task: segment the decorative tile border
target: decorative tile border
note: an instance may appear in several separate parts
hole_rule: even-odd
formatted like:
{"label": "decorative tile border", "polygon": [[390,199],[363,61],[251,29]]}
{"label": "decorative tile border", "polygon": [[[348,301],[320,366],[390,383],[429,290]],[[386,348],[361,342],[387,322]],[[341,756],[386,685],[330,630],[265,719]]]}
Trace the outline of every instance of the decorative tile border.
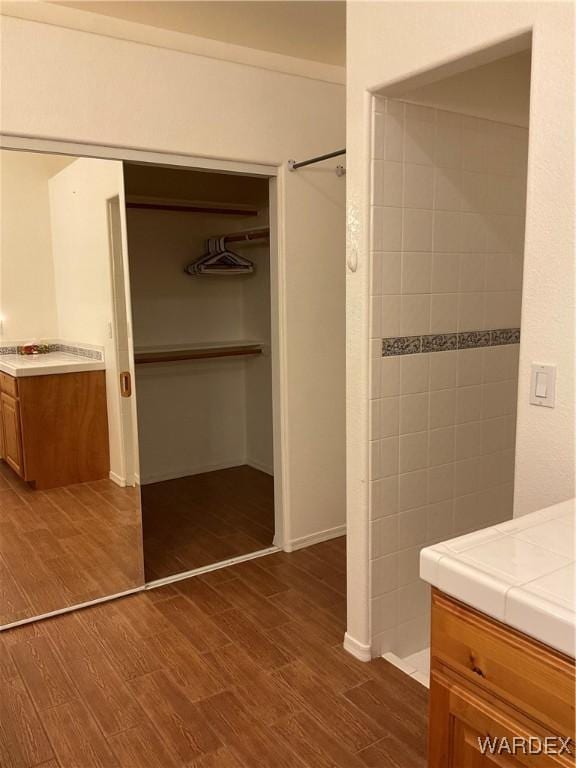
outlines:
{"label": "decorative tile border", "polygon": [[[62,343],[50,343],[45,345],[46,351],[39,354],[54,352],[61,352],[94,360],[103,361],[103,352],[97,349],[76,345],[70,345]],[[0,346],[0,355],[13,355],[18,354],[18,349],[20,345],[11,345],[9,346]]]}
{"label": "decorative tile border", "polygon": [[382,339],[382,357],[416,354],[421,353],[460,350],[514,344],[520,343],[520,329],[516,328],[506,329],[489,330],[415,336],[391,337]]}

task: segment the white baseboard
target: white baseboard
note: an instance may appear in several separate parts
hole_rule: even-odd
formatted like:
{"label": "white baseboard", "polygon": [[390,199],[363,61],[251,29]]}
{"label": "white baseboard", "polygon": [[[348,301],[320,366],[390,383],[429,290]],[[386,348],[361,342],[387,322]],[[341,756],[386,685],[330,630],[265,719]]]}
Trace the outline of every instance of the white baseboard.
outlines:
{"label": "white baseboard", "polygon": [[360,642],[352,637],[346,632],[344,638],[343,646],[346,651],[362,662],[370,662],[372,659],[371,646]]}
{"label": "white baseboard", "polygon": [[290,552],[339,537],[346,534],[346,524],[338,526],[311,534],[306,536],[291,540],[284,547],[285,551]]}
{"label": "white baseboard", "polygon": [[193,467],[188,467],[150,474],[141,476],[141,485],[145,485],[200,474],[241,466],[245,463],[244,457],[215,464],[198,465]]}
{"label": "white baseboard", "polygon": [[115,483],[117,485],[121,487],[126,487],[127,483],[125,478],[120,476],[115,473],[111,471],[109,473],[109,479]]}
{"label": "white baseboard", "polygon": [[255,459],[247,458],[244,463],[249,466],[253,468],[271,476],[274,476],[273,466],[265,464]]}

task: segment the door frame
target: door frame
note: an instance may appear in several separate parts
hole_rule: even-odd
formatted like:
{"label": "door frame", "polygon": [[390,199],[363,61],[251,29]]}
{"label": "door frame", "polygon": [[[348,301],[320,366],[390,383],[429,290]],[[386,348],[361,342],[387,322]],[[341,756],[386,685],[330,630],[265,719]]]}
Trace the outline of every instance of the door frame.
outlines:
{"label": "door frame", "polygon": [[266,177],[269,181],[271,325],[271,354],[272,376],[275,532],[273,542],[273,548],[282,548],[290,542],[289,469],[287,378],[286,272],[285,227],[285,187],[282,161],[275,163],[258,163],[226,158],[217,158],[169,152],[145,150],[111,145],[92,144],[60,140],[4,134],[0,133],[0,149],[15,150],[80,157],[176,167],[238,175]]}

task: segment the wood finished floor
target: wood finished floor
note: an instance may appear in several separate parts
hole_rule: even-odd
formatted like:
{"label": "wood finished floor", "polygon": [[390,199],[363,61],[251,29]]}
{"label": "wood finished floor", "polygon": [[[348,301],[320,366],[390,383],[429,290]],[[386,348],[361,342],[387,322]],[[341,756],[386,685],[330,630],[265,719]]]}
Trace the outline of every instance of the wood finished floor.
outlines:
{"label": "wood finished floor", "polygon": [[122,488],[107,480],[36,492],[18,477],[4,462],[0,461],[0,626],[140,586],[144,583],[141,540],[142,535],[139,496],[136,488]]}
{"label": "wood finished floor", "polygon": [[240,466],[147,485],[141,486],[145,568],[146,580],[150,581],[201,567],[272,546],[274,534],[274,496],[273,477],[248,466]]}
{"label": "wood finished floor", "polygon": [[366,665],[349,656],[341,647],[345,623],[345,539],[338,539],[289,554],[278,553],[161,588],[0,633],[0,764],[5,768],[407,768],[425,768],[427,690],[380,658]]}

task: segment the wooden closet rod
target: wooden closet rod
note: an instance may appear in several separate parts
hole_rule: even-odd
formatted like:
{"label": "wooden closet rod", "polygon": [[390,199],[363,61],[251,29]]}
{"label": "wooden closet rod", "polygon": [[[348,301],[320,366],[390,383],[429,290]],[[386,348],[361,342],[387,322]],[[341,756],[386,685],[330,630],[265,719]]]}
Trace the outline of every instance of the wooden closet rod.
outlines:
{"label": "wooden closet rod", "polygon": [[219,347],[185,350],[180,350],[157,352],[145,352],[135,353],[135,364],[163,363],[168,362],[177,362],[189,360],[210,359],[214,358],[258,355],[262,355],[262,346],[258,344],[248,344],[250,345],[223,347]]}
{"label": "wooden closet rod", "polygon": [[199,204],[192,204],[188,205],[164,203],[140,202],[133,202],[127,201],[125,206],[129,209],[158,210],[176,212],[199,213],[225,215],[253,217],[258,215],[258,211],[251,209],[241,209],[213,207]]}
{"label": "wooden closet rod", "polygon": [[269,228],[264,228],[262,229],[236,233],[224,236],[226,242],[241,242],[253,240],[265,239],[269,238],[270,234]]}

